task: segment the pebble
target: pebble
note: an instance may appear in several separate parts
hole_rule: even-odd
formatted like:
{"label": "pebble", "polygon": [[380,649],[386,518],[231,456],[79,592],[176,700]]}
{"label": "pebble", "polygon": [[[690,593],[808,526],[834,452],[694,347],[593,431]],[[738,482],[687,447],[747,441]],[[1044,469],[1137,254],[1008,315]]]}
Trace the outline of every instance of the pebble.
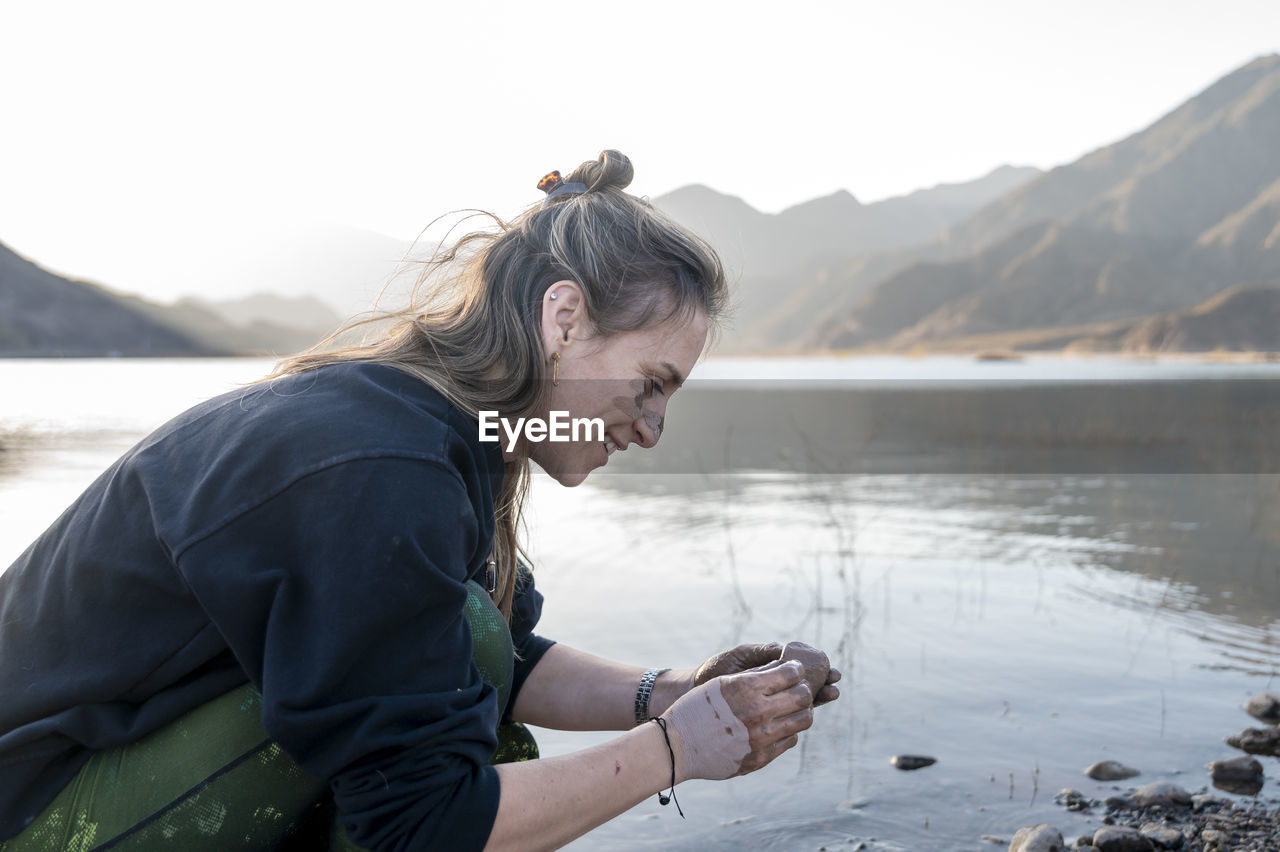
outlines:
{"label": "pebble", "polygon": [[1223,804],[1227,801],[1213,794],[1207,793],[1201,793],[1192,796],[1192,805],[1194,810],[1198,812],[1206,807]]}
{"label": "pebble", "polygon": [[1200,838],[1206,846],[1217,847],[1226,840],[1226,833],[1213,829],[1206,829],[1201,832]]}
{"label": "pebble", "polygon": [[1104,781],[1124,780],[1141,774],[1139,770],[1128,766],[1118,761],[1108,760],[1094,763],[1084,770],[1085,775],[1095,780]]}
{"label": "pebble", "polygon": [[829,661],[827,655],[820,650],[802,642],[790,642],[784,647],[779,659],[785,661],[795,661],[800,663],[803,670],[802,674],[808,685],[812,696],[817,696],[825,683],[829,669]]}
{"label": "pebble", "polygon": [[1262,693],[1250,699],[1243,705],[1243,709],[1256,719],[1268,724],[1280,724],[1280,697],[1270,693]]}
{"label": "pebble", "polygon": [[[1181,852],[1276,852],[1280,849],[1280,807],[1276,807],[1277,800],[1234,800],[1200,792],[1192,798],[1193,807],[1168,807],[1158,804],[1141,808],[1128,799],[1120,799],[1120,804],[1110,806],[1100,821],[1105,825],[1124,826],[1138,829],[1150,845],[1146,848],[1152,850],[1172,849]],[[1104,828],[1099,828],[1095,836],[1082,838],[1078,841],[1106,851]],[[1174,832],[1181,835],[1180,843],[1174,836]]]}
{"label": "pebble", "polygon": [[[1280,799],[1259,797],[1265,781],[1262,765],[1248,754],[1280,757],[1280,727],[1247,728],[1225,739],[1229,745],[1247,753],[1208,764],[1214,787],[1256,797],[1242,800],[1217,797],[1202,787],[1194,797],[1183,787],[1167,782],[1150,783],[1105,799],[1106,813],[1090,817],[1102,824],[1091,834],[1085,834],[1075,839],[1073,852],[1280,852]],[[1061,833],[1055,826],[1043,824],[1021,827],[1009,843],[1009,852],[1067,852]],[[1268,724],[1280,723],[1280,697],[1265,692],[1251,699],[1243,707],[1254,717]],[[1141,773],[1117,761],[1100,761],[1083,770],[1094,781],[1124,780]],[[1068,810],[1089,813],[1101,803],[1074,789],[1063,788],[1054,800]],[[894,765],[916,756],[904,755],[893,758]],[[999,844],[1000,839],[984,834],[982,841]]]}
{"label": "pebble", "polygon": [[1160,806],[1165,807],[1187,807],[1191,805],[1191,798],[1189,793],[1184,789],[1176,785],[1165,782],[1154,782],[1135,789],[1130,796],[1130,800],[1133,805],[1140,807]]}
{"label": "pebble", "polygon": [[1255,758],[1245,756],[1213,761],[1208,766],[1214,787],[1242,795],[1256,795],[1261,789],[1264,783],[1263,768]]}
{"label": "pebble", "polygon": [[1158,849],[1172,850],[1181,848],[1185,844],[1185,839],[1181,832],[1167,826],[1150,822],[1141,826],[1140,833],[1149,840]]}
{"label": "pebble", "polygon": [[1061,832],[1056,828],[1047,824],[1038,824],[1021,828],[1014,834],[1009,846],[1009,852],[1064,852],[1065,844]]}
{"label": "pebble", "polygon": [[920,755],[905,755],[894,755],[890,761],[892,765],[901,770],[908,771],[915,770],[932,765],[937,762],[936,758],[930,756]]}
{"label": "pebble", "polygon": [[1226,741],[1228,745],[1250,754],[1258,754],[1270,756],[1280,756],[1280,727],[1269,727],[1267,728],[1247,728],[1234,735],[1226,737]]}
{"label": "pebble", "polygon": [[1151,852],[1153,847],[1151,841],[1134,828],[1118,826],[1110,826],[1099,829],[1093,836],[1091,844],[1103,852]]}
{"label": "pebble", "polygon": [[1064,806],[1071,811],[1084,811],[1089,809],[1093,803],[1082,792],[1069,788],[1065,788],[1059,792],[1055,798],[1056,802]]}

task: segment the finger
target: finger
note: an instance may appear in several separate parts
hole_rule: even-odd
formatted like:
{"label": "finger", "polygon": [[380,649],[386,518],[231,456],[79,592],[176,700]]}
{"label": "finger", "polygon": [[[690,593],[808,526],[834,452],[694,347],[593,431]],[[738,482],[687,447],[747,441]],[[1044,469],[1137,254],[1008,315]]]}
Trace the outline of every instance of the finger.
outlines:
{"label": "finger", "polygon": [[797,683],[786,689],[773,694],[768,697],[767,712],[775,718],[811,708],[813,703],[813,695],[807,682],[802,679]]}
{"label": "finger", "polygon": [[778,660],[784,647],[775,641],[761,644],[739,646],[735,652],[741,655],[741,659],[748,666],[755,666]]}
{"label": "finger", "polygon": [[761,672],[770,670],[778,667],[784,664],[786,661],[779,659],[773,659],[767,663],[745,670],[751,672]]}
{"label": "finger", "polygon": [[837,700],[840,696],[840,691],[837,687],[830,685],[825,685],[819,692],[814,701],[814,706],[819,706]]}
{"label": "finger", "polygon": [[749,754],[742,762],[742,767],[736,775],[743,775],[761,768],[771,762],[784,752],[795,746],[798,742],[798,735],[793,735],[784,739],[776,741],[760,749]]}
{"label": "finger", "polygon": [[804,667],[796,661],[780,661],[777,666],[758,671],[752,675],[761,681],[759,687],[765,696],[787,691],[798,684],[803,682]]}
{"label": "finger", "polygon": [[811,706],[807,706],[788,714],[776,717],[771,724],[770,729],[773,737],[780,739],[796,734],[811,727],[813,723],[813,712]]}
{"label": "finger", "polygon": [[789,713],[779,715],[764,722],[751,732],[750,744],[753,751],[757,751],[777,741],[786,739],[812,727],[814,712],[808,705]]}
{"label": "finger", "polygon": [[772,694],[757,694],[754,703],[747,705],[746,715],[740,717],[749,725],[769,725],[779,718],[797,712],[811,709],[813,702],[813,696],[807,683],[802,679],[791,686]]}
{"label": "finger", "polygon": [[832,684],[837,682],[842,678],[842,673],[836,668],[832,667],[829,670],[826,680],[826,684]]}

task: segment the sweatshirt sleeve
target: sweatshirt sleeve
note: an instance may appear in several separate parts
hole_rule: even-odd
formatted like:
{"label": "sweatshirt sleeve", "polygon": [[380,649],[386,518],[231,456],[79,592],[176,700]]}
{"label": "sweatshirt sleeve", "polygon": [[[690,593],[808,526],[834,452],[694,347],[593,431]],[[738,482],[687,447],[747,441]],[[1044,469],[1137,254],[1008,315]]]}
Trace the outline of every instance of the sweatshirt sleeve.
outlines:
{"label": "sweatshirt sleeve", "polygon": [[489,761],[496,747],[497,699],[473,663],[470,632],[463,614],[468,566],[491,546],[481,536],[473,502],[457,473],[443,464],[398,458],[347,461],[306,475],[175,555],[180,572],[263,697],[263,723],[269,735],[311,775],[329,779],[340,818],[353,842],[373,851],[433,848],[482,849],[492,828],[499,800],[499,780]]}
{"label": "sweatshirt sleeve", "polygon": [[519,692],[529,675],[545,653],[556,642],[533,633],[540,619],[543,597],[536,589],[533,573],[529,567],[520,562],[513,601],[510,627],[515,656],[512,689],[503,718],[503,722],[509,722]]}

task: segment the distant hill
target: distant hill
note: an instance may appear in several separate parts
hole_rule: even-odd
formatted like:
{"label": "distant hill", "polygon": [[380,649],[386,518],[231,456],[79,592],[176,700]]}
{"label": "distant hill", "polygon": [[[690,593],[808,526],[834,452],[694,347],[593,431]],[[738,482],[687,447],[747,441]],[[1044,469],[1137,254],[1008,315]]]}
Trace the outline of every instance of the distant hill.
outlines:
{"label": "distant hill", "polygon": [[943,353],[996,353],[1050,351],[1081,353],[1119,352],[1141,355],[1172,353],[1280,352],[1280,280],[1270,285],[1232,287],[1191,308],[1132,319],[1073,325],[1022,329],[1011,331],[959,336],[875,346],[875,350],[895,351],[917,355]]}
{"label": "distant hill", "polygon": [[0,356],[159,356],[247,354],[281,355],[310,347],[336,329],[341,320],[324,304],[311,297],[289,298],[263,294],[227,301],[184,300],[174,305],[162,305],[131,295],[119,293],[90,282],[72,280],[55,275],[0,244]]}
{"label": "distant hill", "polygon": [[[735,323],[722,340],[721,351],[739,351],[775,347],[812,331],[814,316],[852,305],[851,294],[822,286],[825,270],[867,254],[915,244],[932,238],[991,201],[1040,174],[1035,168],[1004,166],[970,183],[948,184],[865,205],[844,190],[770,214],[759,212],[742,200],[697,184],[654,198],[654,204],[710,241],[720,253],[734,287]],[[820,285],[808,292],[799,282],[817,281]]]}
{"label": "distant hill", "polygon": [[[1267,287],[1234,287],[1191,309],[1147,318],[1136,323],[1119,338],[1117,350],[1136,352],[1170,352],[1259,351],[1280,352],[1280,282]],[[1087,341],[1077,342],[1077,347]]]}
{"label": "distant hill", "polygon": [[[180,331],[203,345],[239,355],[283,355],[309,348],[336,329],[336,323],[327,322],[315,325],[291,319],[287,312],[256,314],[246,311],[242,299],[231,302],[237,308],[225,314],[221,302],[205,302],[195,299],[185,299],[171,305],[153,303],[136,296],[121,296],[121,300],[138,311]],[[333,315],[322,306],[314,306],[307,300],[307,308],[322,310]],[[280,300],[281,305],[292,300]]]}
{"label": "distant hill", "polygon": [[193,355],[224,354],[227,348],[198,340],[168,323],[130,305],[128,299],[92,283],[68,279],[52,274],[0,244],[0,355],[14,356]]}
{"label": "distant hill", "polygon": [[261,323],[328,332],[337,328],[342,322],[342,318],[327,304],[312,296],[282,296],[270,293],[257,293],[245,297],[215,301],[196,298],[187,298],[179,301],[178,305],[187,305],[214,313],[224,321],[236,326],[250,326]]}
{"label": "distant hill", "polygon": [[[1261,285],[1280,276],[1280,58],[1270,54],[1233,72],[1144,130],[1014,189],[927,243],[896,252],[882,253],[824,270],[823,290],[861,293],[852,309],[819,324],[807,337],[789,344],[813,347],[939,348],[936,344],[1017,332],[1129,321],[1191,308],[1236,285]],[[1175,334],[1167,340],[1193,341]]]}
{"label": "distant hill", "polygon": [[261,293],[237,299],[210,301],[190,297],[164,309],[171,322],[177,324],[200,339],[211,341],[220,340],[237,352],[280,355],[308,348],[338,329],[343,321],[328,305],[311,296],[289,297]]}
{"label": "distant hill", "polygon": [[[410,252],[410,244],[382,234],[347,227],[282,228],[278,231],[257,236],[214,259],[198,273],[188,273],[188,292],[209,294],[254,292],[317,300],[342,319],[371,310],[377,301],[384,308],[400,306],[416,275],[417,267],[406,260]],[[409,261],[430,255],[430,244],[417,244]],[[291,313],[270,315],[271,322],[294,321]]]}

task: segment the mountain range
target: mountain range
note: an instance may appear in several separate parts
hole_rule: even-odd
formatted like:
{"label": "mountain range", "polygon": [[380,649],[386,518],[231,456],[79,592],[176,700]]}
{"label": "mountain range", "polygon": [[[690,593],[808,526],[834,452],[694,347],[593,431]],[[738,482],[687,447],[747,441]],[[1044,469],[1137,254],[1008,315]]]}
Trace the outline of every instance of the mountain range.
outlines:
{"label": "mountain range", "polygon": [[[1231,335],[1241,312],[1275,297],[1271,285],[1280,283],[1280,56],[1268,55],[1246,64],[1140,132],[1010,188],[915,244],[876,239],[849,218],[839,228],[847,238],[806,243],[780,228],[748,230],[751,220],[740,212],[713,220],[691,214],[682,200],[655,199],[669,213],[702,233],[729,257],[755,253],[738,282],[739,323],[725,341],[731,351],[839,349],[918,350],[969,349],[978,340],[1014,335],[1028,348],[1059,348],[1079,340],[1079,349],[1112,343],[1141,351],[1147,347],[1243,348]],[[1094,327],[1100,322],[1127,328],[1150,316],[1149,329],[1230,289],[1239,288],[1233,297],[1198,309],[1197,333],[1187,336],[1120,335]],[[785,243],[808,260],[792,260],[789,272],[757,262],[774,247],[786,254]],[[1251,346],[1280,350],[1279,324],[1270,335],[1250,337]],[[833,219],[839,204],[828,199],[823,212]],[[724,201],[703,210],[730,210]],[[811,236],[825,228],[810,224]],[[1247,300],[1242,291],[1257,288]]]}
{"label": "mountain range", "polygon": [[[391,308],[403,302],[417,272],[413,261],[429,251],[364,231],[334,229],[285,235],[272,246],[252,245],[235,257],[223,259],[222,275],[238,284],[306,290],[307,296],[284,297],[264,292],[251,297],[220,299],[188,297],[166,306],[92,283],[67,279],[43,269],[0,244],[0,292],[0,353],[33,355],[286,353],[303,349],[330,334],[345,317],[368,311],[376,303]],[[719,236],[747,233],[756,238],[730,244],[723,254],[731,276],[743,281],[766,275],[780,280],[798,268],[811,268],[815,260],[842,256],[828,245],[846,246],[851,238],[863,247],[906,244],[928,237],[1015,185],[1039,173],[1036,169],[1003,167],[972,183],[940,186],[865,206],[845,191],[808,202],[774,215],[759,213],[741,201],[699,186],[689,186],[654,201],[662,207],[697,221]],[[91,318],[76,307],[94,305],[94,315],[119,318],[119,325],[103,324],[100,334],[78,335],[74,331]],[[131,324],[161,331],[163,336],[137,334]],[[783,250],[765,250],[774,239],[782,239]]]}
{"label": "mountain range", "polygon": [[866,205],[844,190],[770,214],[759,212],[742,200],[696,184],[653,199],[655,205],[708,240],[719,252],[733,286],[734,323],[721,340],[722,351],[755,351],[776,348],[802,339],[813,329],[815,317],[852,306],[849,292],[828,285],[829,272],[853,258],[925,242],[999,197],[1041,174],[1036,168],[1003,166],[972,182],[938,186]]}
{"label": "mountain range", "polygon": [[[864,205],[844,190],[768,215],[737,198],[697,184],[654,198],[652,203],[707,238],[721,254],[733,286],[734,318],[719,347],[725,353],[791,353],[816,350],[979,351],[986,348],[1160,351],[1229,349],[1280,350],[1280,322],[1273,322],[1280,298],[1280,54],[1250,61],[1141,131],[1045,173],[1029,167],[1002,166],[982,178]],[[226,300],[189,298],[168,306],[52,274],[0,245],[0,354],[194,354],[295,351],[323,338],[345,317],[368,308],[384,283],[388,302],[399,301],[410,277],[398,263],[409,247],[382,235],[351,231],[308,235],[250,251],[221,273],[239,285],[307,295]]]}

